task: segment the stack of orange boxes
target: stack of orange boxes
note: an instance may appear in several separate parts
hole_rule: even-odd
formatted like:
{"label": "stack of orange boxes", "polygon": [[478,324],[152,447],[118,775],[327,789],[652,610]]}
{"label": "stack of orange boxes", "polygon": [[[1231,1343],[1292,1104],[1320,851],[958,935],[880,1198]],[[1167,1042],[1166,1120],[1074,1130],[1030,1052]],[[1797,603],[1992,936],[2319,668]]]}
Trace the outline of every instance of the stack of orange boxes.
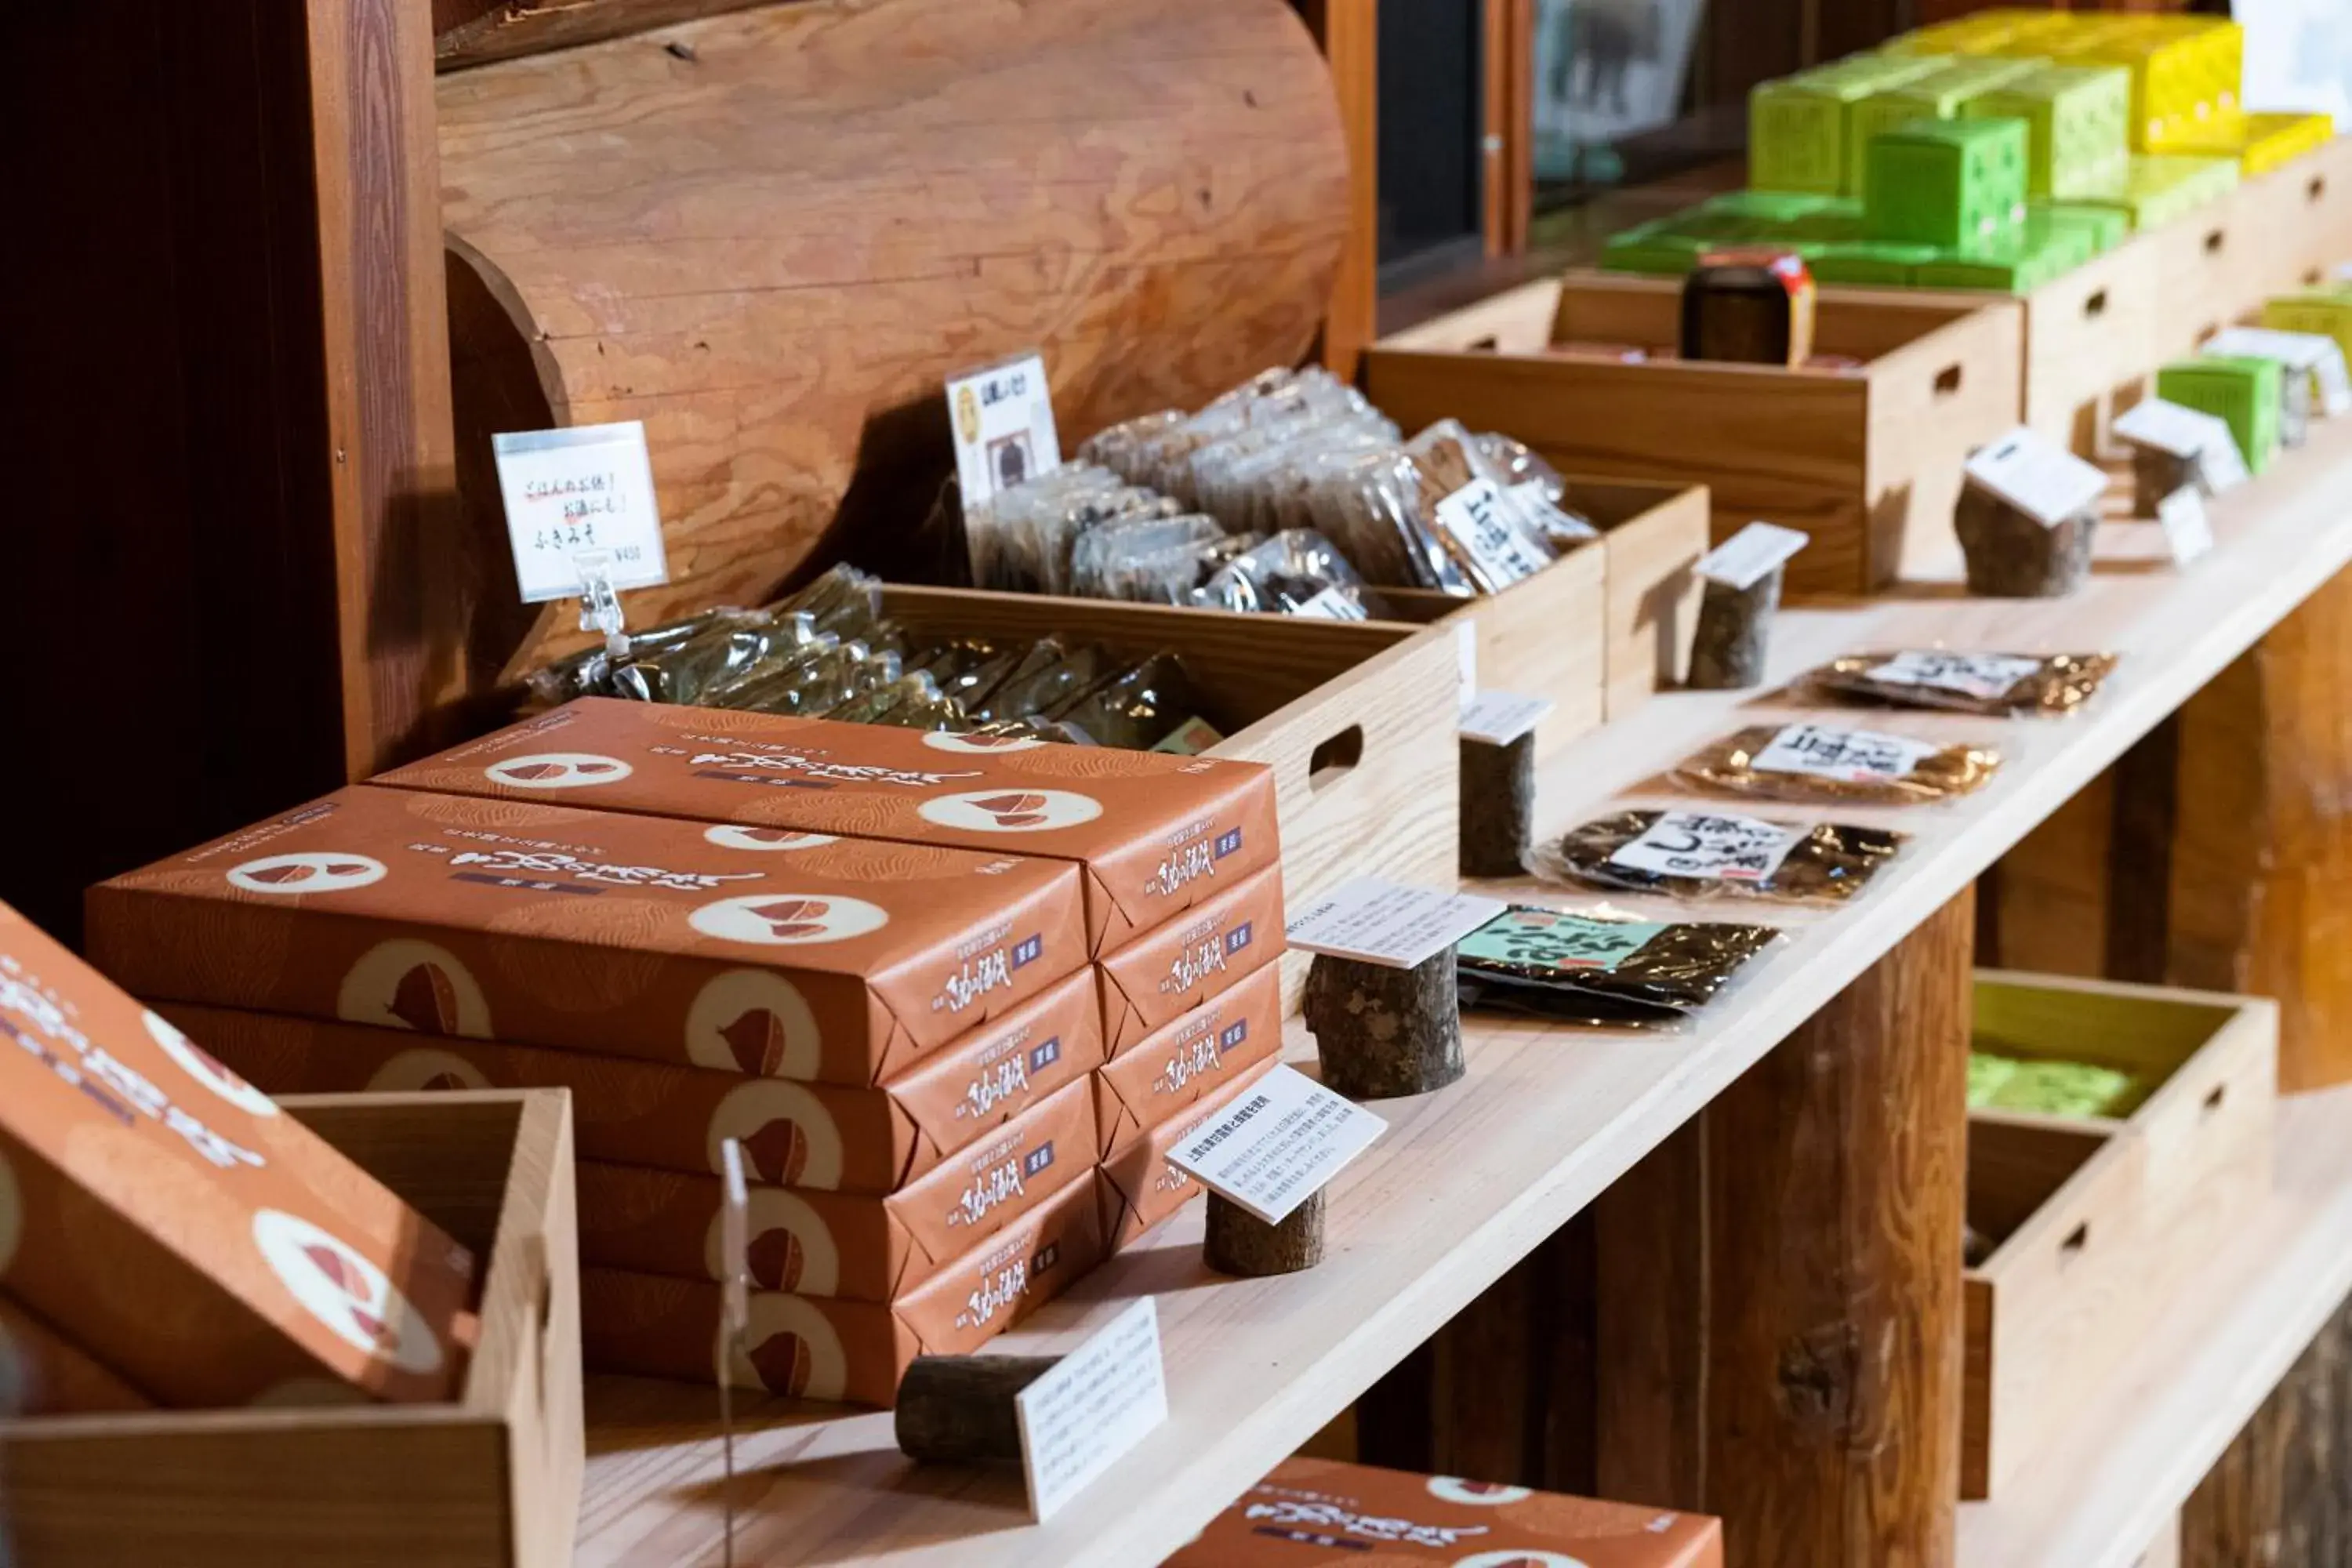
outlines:
{"label": "stack of orange boxes", "polygon": [[1160,1165],[1171,1122],[1268,1068],[1280,1047],[1281,888],[1271,777],[1255,765],[587,699],[92,890],[90,942],[100,964],[270,1091],[520,1085],[569,1087],[578,1131],[584,1342],[592,1368],[707,1378],[719,1299],[720,1141],[740,1139],[751,1167],[752,1327],[733,1380],[775,1392],[886,1404],[912,1355],[971,1351],[1192,1194]]}

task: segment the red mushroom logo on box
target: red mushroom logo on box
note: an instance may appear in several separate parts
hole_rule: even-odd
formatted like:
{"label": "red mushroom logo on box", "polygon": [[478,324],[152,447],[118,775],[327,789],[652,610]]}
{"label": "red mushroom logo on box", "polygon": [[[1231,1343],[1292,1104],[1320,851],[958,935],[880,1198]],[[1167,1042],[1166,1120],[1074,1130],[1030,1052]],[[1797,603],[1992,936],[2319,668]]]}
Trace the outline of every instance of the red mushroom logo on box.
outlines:
{"label": "red mushroom logo on box", "polygon": [[279,1113],[276,1103],[192,1041],[185,1034],[152,1011],[143,1013],[143,1022],[152,1038],[188,1076],[223,1100],[251,1115],[267,1118]]}
{"label": "red mushroom logo on box", "polygon": [[928,731],[923,736],[923,743],[940,751],[963,754],[999,753],[1024,751],[1043,746],[1047,742],[1034,737],[938,731]]}
{"label": "red mushroom logo on box", "polygon": [[226,879],[233,886],[252,893],[280,896],[307,895],[349,890],[372,885],[387,875],[387,868],[380,861],[365,856],[331,852],[296,852],[272,856],[243,863],[226,872]]}
{"label": "red mushroom logo on box", "polygon": [[258,1249],[290,1293],[310,1314],[346,1343],[409,1373],[425,1375],[440,1368],[444,1352],[436,1335],[375,1265],[339,1238],[302,1217],[266,1207],[256,1213],[251,1231]]}
{"label": "red mushroom logo on box", "polygon": [[1440,1476],[1428,1478],[1427,1489],[1433,1497],[1451,1502],[1478,1506],[1500,1506],[1523,1500],[1534,1495],[1528,1488]]}
{"label": "red mushroom logo on box", "polygon": [[845,1359],[832,1323],[804,1297],[763,1293],[751,1299],[749,1326],[740,1345],[730,1347],[730,1381],[737,1386],[765,1389],[779,1394],[819,1400],[840,1400],[845,1385]]}
{"label": "red mushroom logo on box", "polygon": [[338,991],[337,1016],[346,1021],[441,1036],[491,1038],[490,1012],[481,987],[459,960],[437,944],[402,937],[380,942],[355,961]]}
{"label": "red mushroom logo on box", "polygon": [[741,1144],[753,1182],[820,1190],[837,1190],[844,1172],[844,1140],[829,1113],[812,1093],[795,1083],[764,1079],[741,1085],[728,1093],[711,1116],[707,1136],[707,1157],[714,1173],[725,1170],[719,1146],[731,1137]]}
{"label": "red mushroom logo on box", "polygon": [[402,1051],[380,1066],[364,1086],[364,1092],[377,1093],[489,1089],[493,1086],[486,1075],[471,1063],[447,1050],[424,1047]]}
{"label": "red mushroom logo on box", "polygon": [[768,971],[733,970],[714,977],[699,990],[684,1023],[688,1058],[698,1066],[753,1076],[806,1079],[815,1076],[822,1036],[812,1009],[800,989],[783,977]]}
{"label": "red mushroom logo on box", "polygon": [[743,896],[704,905],[689,914],[689,924],[705,935],[730,942],[763,945],[797,945],[837,942],[862,936],[882,928],[890,919],[887,911],[870,902],[848,897],[782,893]]}
{"label": "red mushroom logo on box", "polygon": [[519,789],[558,790],[609,784],[626,779],[634,772],[630,764],[619,759],[591,753],[551,752],[505,759],[483,769],[489,781]]}
{"label": "red mushroom logo on box", "polygon": [[709,826],[704,835],[706,841],[721,847],[762,852],[780,852],[809,849],[838,842],[837,836],[769,826],[723,824]]}
{"label": "red mushroom logo on box", "polygon": [[968,792],[924,800],[918,809],[919,815],[935,824],[954,828],[992,832],[1021,833],[1070,827],[1094,820],[1103,813],[1100,803],[1085,795],[1061,790],[999,790]]}

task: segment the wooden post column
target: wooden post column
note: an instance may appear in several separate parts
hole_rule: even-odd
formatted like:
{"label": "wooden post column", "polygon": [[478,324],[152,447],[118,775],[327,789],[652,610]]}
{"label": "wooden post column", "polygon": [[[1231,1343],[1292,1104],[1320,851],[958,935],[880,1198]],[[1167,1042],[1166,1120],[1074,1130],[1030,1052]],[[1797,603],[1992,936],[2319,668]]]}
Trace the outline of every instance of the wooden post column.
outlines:
{"label": "wooden post column", "polygon": [[1604,1493],[1722,1514],[1733,1568],[1943,1568],[1953,1562],[1959,1464],[1966,1063],[1970,1016],[1973,894],[1944,907],[1716,1100],[1695,1130],[1664,1144],[1599,1206],[1598,1479]]}

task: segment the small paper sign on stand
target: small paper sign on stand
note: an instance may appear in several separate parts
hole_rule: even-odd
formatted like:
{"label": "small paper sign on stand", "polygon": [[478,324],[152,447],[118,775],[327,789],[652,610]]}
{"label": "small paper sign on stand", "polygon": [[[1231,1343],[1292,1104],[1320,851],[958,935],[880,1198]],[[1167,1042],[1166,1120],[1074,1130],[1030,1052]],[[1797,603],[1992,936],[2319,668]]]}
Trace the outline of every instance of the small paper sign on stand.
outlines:
{"label": "small paper sign on stand", "polygon": [[633,422],[493,435],[493,447],[520,599],[529,604],[576,596],[582,600],[582,629],[596,629],[625,650],[619,592],[668,581],[659,516],[643,424]]}
{"label": "small paper sign on stand", "polygon": [[1320,897],[1287,921],[1286,938],[1293,949],[1390,967],[1414,968],[1505,911],[1506,902],[1495,898],[1405,886],[1372,878],[1358,878]]}
{"label": "small paper sign on stand", "polygon": [[1384,1120],[1287,1066],[1277,1066],[1170,1152],[1168,1162],[1265,1225],[1279,1226],[1387,1129]]}
{"label": "small paper sign on stand", "polygon": [[959,484],[965,515],[1003,492],[1060,465],[1062,460],[1046,373],[1040,354],[1032,352],[950,379],[945,391],[957,460]]}
{"label": "small paper sign on stand", "polygon": [[1727,541],[1702,556],[1693,570],[1701,579],[1718,583],[1736,591],[1745,591],[1810,543],[1810,537],[1802,531],[1762,521],[1752,521]]}
{"label": "small paper sign on stand", "polygon": [[1964,467],[1965,478],[2046,528],[2052,528],[2097,504],[2107,485],[2105,473],[2028,427],[2021,426],[1970,455]]}
{"label": "small paper sign on stand", "polygon": [[2184,486],[2158,502],[2158,518],[2174,561],[2177,566],[2186,567],[2210,552],[2215,542],[2201,492],[2194,486]]}
{"label": "small paper sign on stand", "polygon": [[1154,1298],[1138,1300],[1014,1396],[1024,1469],[1032,1517],[1042,1524],[1167,1419],[1163,1362]]}

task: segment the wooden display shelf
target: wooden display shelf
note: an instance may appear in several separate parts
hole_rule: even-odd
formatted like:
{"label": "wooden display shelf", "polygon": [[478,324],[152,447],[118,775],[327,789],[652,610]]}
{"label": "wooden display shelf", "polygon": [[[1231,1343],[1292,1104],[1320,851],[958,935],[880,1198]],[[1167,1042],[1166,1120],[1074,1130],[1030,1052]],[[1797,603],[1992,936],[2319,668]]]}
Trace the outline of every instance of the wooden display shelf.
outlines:
{"label": "wooden display shelf", "polygon": [[2272,1192],[2240,1213],[2230,1235],[2149,1319],[2117,1369],[2051,1437],[1996,1500],[1961,1505],[1958,1560],[1962,1568],[2131,1568],[2148,1542],[2159,1535],[2230,1441],[2352,1290],[2352,1086],[2291,1097],[2279,1108],[2277,1173]]}
{"label": "wooden display shelf", "polygon": [[[1771,916],[1791,937],[1686,1034],[1612,1034],[1480,1016],[1465,1029],[1469,1078],[1438,1096],[1381,1104],[1391,1131],[1330,1189],[1328,1257],[1316,1270],[1276,1280],[1218,1280],[1199,1265],[1197,1207],[1093,1275],[999,1347],[1025,1352],[1063,1347],[1139,1293],[1158,1296],[1168,1370],[1171,1419],[1045,1528],[1027,1524],[1016,1476],[914,1468],[895,1451],[889,1415],[739,1406],[736,1550],[757,1563],[1150,1565],[1160,1560],[1851,983],[2352,559],[2352,421],[2340,421],[2213,509],[2220,549],[2185,574],[2166,565],[2156,524],[2122,524],[2102,531],[2099,567],[2084,592],[2066,601],[1991,602],[1961,595],[1956,561],[1867,605],[1783,612],[1769,671],[1783,682],[1845,651],[1905,645],[2122,654],[2121,667],[2087,712],[2055,722],[1853,710],[1862,728],[1999,743],[2007,763],[1985,790],[1959,803],[1906,810],[1838,810],[1839,818],[1898,826],[1914,837],[1903,858],[1853,907],[1811,917]],[[715,1395],[693,1388],[592,1379],[590,1458],[579,1563],[717,1563],[723,1511]],[[1782,690],[1666,694],[1571,746],[1543,768],[1538,827],[1553,834],[1615,802],[1671,799],[1663,773],[1698,747],[1740,727],[1817,710]],[[2330,1232],[2334,1254],[2305,1275],[2352,1268],[2343,1232]],[[1291,1056],[1312,1058],[1304,1032],[1293,1032]],[[1626,899],[1629,908],[1674,908],[1664,900]],[[2245,1378],[2247,1406],[2268,1383]]]}

